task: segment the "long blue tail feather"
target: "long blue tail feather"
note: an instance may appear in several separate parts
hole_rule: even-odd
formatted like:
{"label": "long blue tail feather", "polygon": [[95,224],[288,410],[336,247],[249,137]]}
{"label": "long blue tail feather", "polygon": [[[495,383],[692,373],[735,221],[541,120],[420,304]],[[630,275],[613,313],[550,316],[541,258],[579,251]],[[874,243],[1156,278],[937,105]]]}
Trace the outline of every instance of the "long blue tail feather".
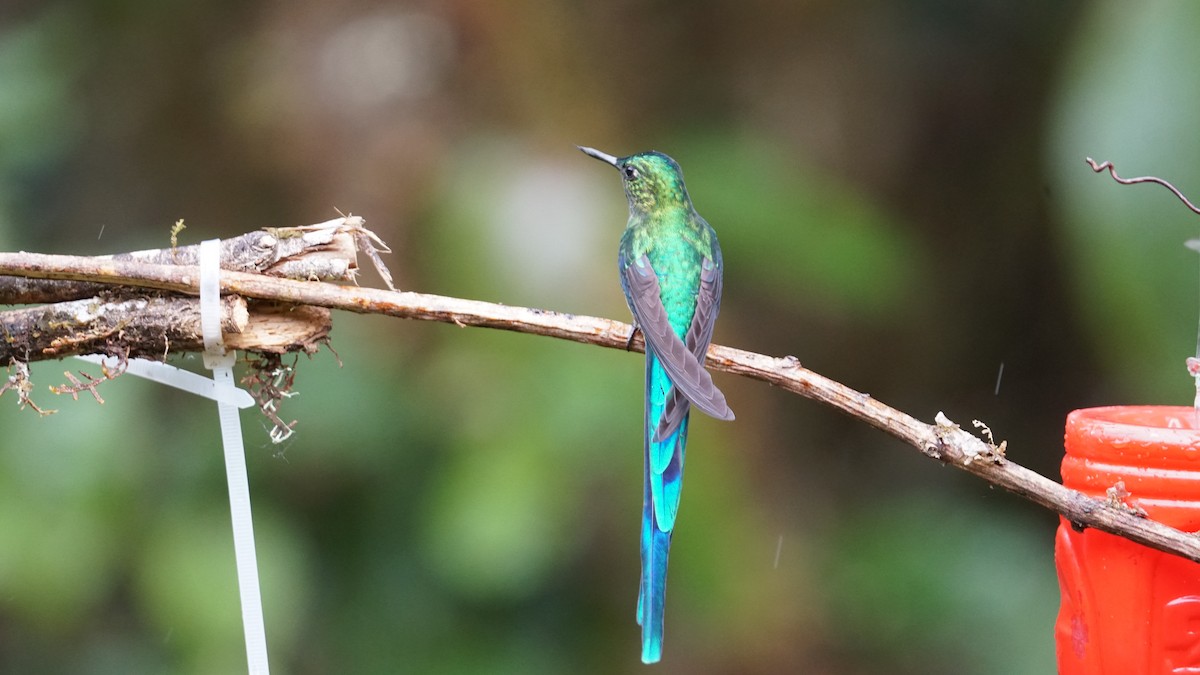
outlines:
{"label": "long blue tail feather", "polygon": [[668,557],[681,491],[688,423],[686,415],[676,431],[660,441],[654,442],[654,433],[662,416],[671,388],[671,383],[653,351],[648,349],[646,361],[646,391],[644,437],[644,496],[641,544],[642,571],[637,611],[638,621],[642,628],[642,659],[645,664],[660,661],[662,648],[664,604]]}

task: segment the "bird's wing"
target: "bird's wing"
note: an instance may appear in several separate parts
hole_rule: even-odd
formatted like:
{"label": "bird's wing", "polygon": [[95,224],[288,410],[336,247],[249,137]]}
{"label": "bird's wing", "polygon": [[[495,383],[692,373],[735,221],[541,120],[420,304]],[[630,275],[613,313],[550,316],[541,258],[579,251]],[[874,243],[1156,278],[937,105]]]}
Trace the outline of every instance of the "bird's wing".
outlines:
{"label": "bird's wing", "polygon": [[[710,342],[721,299],[722,281],[721,271],[713,261],[704,259],[694,316],[684,341],[689,352],[703,365]],[[679,388],[674,388],[665,405],[663,414],[655,431],[654,440],[660,441],[670,436],[681,424],[689,409],[688,400]]]}
{"label": "bird's wing", "polygon": [[[622,271],[635,318],[648,344],[659,358],[674,387],[693,405],[703,412],[718,419],[730,420],[734,418],[723,394],[715,385],[699,359],[673,331],[661,299],[658,278],[648,259],[644,255],[634,262],[622,260]],[[705,304],[704,314],[711,317],[706,323],[711,324],[715,316],[720,282],[714,282],[711,277],[718,276],[710,272],[710,281],[706,284],[702,275],[700,295],[709,296],[707,301],[698,301],[697,314],[701,313],[699,305]],[[696,332],[695,346],[711,337],[711,325],[698,328],[695,317],[686,337],[692,342],[691,333]]]}
{"label": "bird's wing", "polygon": [[695,313],[690,327],[686,335],[686,346],[696,357],[699,362],[703,364],[712,335],[720,303],[722,288],[722,280],[721,271],[712,260],[705,259],[703,263]]}

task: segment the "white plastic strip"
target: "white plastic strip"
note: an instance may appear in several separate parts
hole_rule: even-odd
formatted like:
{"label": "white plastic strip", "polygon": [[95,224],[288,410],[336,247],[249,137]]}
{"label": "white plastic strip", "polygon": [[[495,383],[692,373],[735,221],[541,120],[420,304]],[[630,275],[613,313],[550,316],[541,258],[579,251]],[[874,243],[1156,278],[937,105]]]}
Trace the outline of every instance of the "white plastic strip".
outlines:
{"label": "white plastic strip", "polygon": [[[227,403],[242,409],[254,406],[255,402],[251,395],[243,389],[235,388],[230,398],[224,398],[228,394],[223,388],[219,393],[214,380],[169,364],[140,358],[127,360],[126,373],[172,387],[219,402]],[[119,358],[95,355],[82,355],[75,358],[114,369],[119,367]]]}
{"label": "white plastic strip", "polygon": [[269,673],[262,606],[252,522],[249,490],[243,442],[237,408],[228,401],[236,396],[232,370],[235,359],[234,353],[226,354],[221,338],[220,327],[219,276],[220,240],[203,241],[199,250],[201,326],[205,345],[205,365],[213,370],[223,442],[231,511],[236,563],[249,670],[250,675],[265,675]]}
{"label": "white plastic strip", "polygon": [[225,353],[220,326],[220,239],[214,239],[201,242],[199,253],[200,278],[199,282],[201,322],[202,333],[206,354],[222,357]]}

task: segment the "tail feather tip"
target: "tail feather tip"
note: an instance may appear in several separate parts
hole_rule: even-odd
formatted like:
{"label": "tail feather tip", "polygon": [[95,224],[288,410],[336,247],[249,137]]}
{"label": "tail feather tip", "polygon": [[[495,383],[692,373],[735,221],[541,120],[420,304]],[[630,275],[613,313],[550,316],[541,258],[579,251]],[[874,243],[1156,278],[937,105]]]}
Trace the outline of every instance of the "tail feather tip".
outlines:
{"label": "tail feather tip", "polygon": [[642,657],[643,664],[652,664],[661,661],[661,642],[651,641],[643,644]]}

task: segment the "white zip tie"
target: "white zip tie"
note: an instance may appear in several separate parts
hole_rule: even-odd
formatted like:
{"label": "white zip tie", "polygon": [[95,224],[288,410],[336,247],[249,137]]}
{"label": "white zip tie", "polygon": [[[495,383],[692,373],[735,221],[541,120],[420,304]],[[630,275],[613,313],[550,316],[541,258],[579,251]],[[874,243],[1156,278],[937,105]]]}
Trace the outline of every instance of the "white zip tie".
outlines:
{"label": "white zip tie", "polygon": [[226,353],[221,337],[220,324],[220,239],[202,241],[199,252],[201,328],[205,346],[205,366],[212,370],[220,420],[229,492],[239,590],[249,670],[250,675],[265,675],[269,673],[260,587],[257,566],[246,464],[240,422],[235,404],[228,402],[236,398],[232,369],[235,359],[235,353]]}
{"label": "white zip tie", "polygon": [[[244,389],[234,388],[231,398],[225,389],[218,390],[214,380],[170,364],[139,358],[127,359],[125,373],[156,382],[216,401],[234,405],[241,410],[256,405],[253,397]],[[89,355],[80,355],[75,358],[102,366],[114,371],[120,367],[120,359],[111,356]]]}
{"label": "white zip tie", "polygon": [[[255,402],[250,394],[234,385],[232,369],[236,358],[234,353],[226,354],[220,330],[219,274],[220,240],[203,241],[199,251],[201,329],[205,346],[204,363],[213,373],[213,380],[166,363],[141,359],[127,359],[125,372],[137,376],[214,400],[218,405],[229,491],[239,591],[250,675],[265,675],[269,673],[259,579],[258,574],[243,440],[237,410],[254,406]],[[85,354],[75,358],[115,369],[120,366],[119,358]]]}

